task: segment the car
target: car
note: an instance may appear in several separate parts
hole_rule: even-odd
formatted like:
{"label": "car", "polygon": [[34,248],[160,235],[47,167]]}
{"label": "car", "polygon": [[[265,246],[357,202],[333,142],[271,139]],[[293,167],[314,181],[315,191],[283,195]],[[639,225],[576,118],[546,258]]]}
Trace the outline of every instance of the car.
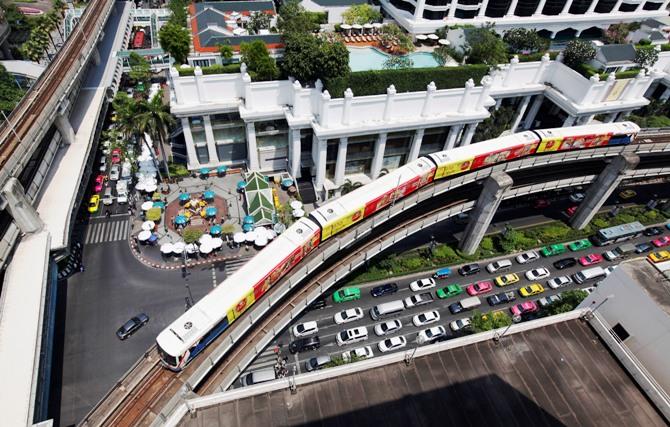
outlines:
{"label": "car", "polygon": [[436,341],[447,337],[446,331],[444,327],[439,325],[420,331],[417,336],[417,341],[420,343],[431,343]]}
{"label": "car", "polygon": [[364,316],[363,309],[356,307],[339,312],[334,315],[334,320],[336,324],[343,324],[362,319]]}
{"label": "car", "polygon": [[656,252],[654,252],[650,253],[647,258],[652,262],[655,263],[661,262],[668,261],[670,260],[670,251],[664,250]]}
{"label": "car", "polygon": [[102,191],[104,184],[105,179],[104,175],[100,174],[95,178],[94,185],[94,191],[95,193],[99,193]]}
{"label": "car", "polygon": [[495,278],[495,282],[497,286],[501,287],[509,285],[516,283],[520,280],[519,276],[515,273],[509,273],[511,274],[502,275]]}
{"label": "car", "polygon": [[471,326],[471,319],[469,318],[461,318],[463,319],[458,319],[451,322],[450,324],[450,328],[455,332],[467,329]]}
{"label": "car", "polygon": [[413,295],[404,299],[404,303],[406,308],[410,308],[430,303],[435,300],[430,292],[425,292],[427,293]]}
{"label": "car", "polygon": [[654,247],[650,244],[646,243],[641,243],[634,246],[636,247],[635,252],[638,254],[640,254],[648,252],[652,250],[653,248]]}
{"label": "car", "polygon": [[507,291],[509,292],[504,292],[492,295],[487,298],[489,305],[494,306],[504,304],[516,300],[516,294],[512,291]]}
{"label": "car", "polygon": [[589,266],[597,264],[603,261],[603,257],[600,254],[592,253],[585,256],[579,258],[579,263],[583,266]]}
{"label": "car", "polygon": [[545,199],[538,199],[534,201],[533,207],[536,209],[542,209],[547,207],[551,204],[549,200]]}
{"label": "car", "polygon": [[88,207],[88,212],[90,213],[94,213],[98,211],[100,203],[100,196],[96,194],[90,197]]}
{"label": "car", "polygon": [[471,263],[473,264],[468,264],[461,266],[458,270],[459,274],[463,276],[467,276],[479,273],[481,270],[480,265],[476,263]]}
{"label": "car", "polygon": [[525,301],[510,307],[510,311],[513,316],[521,316],[525,314],[536,312],[540,309],[534,301]]}
{"label": "car", "polygon": [[558,302],[562,299],[560,295],[553,295],[545,297],[544,297],[538,300],[538,304],[540,308],[545,308],[553,304]]}
{"label": "car", "polygon": [[412,322],[416,327],[420,327],[436,322],[440,320],[440,315],[438,311],[434,310],[435,311],[431,311],[418,314],[413,317]]}
{"label": "car", "polygon": [[565,253],[567,250],[564,244],[554,244],[552,245],[546,246],[542,248],[541,247],[540,253],[542,256],[547,257],[558,255]]}
{"label": "car", "polygon": [[627,190],[624,190],[619,193],[619,197],[624,200],[627,200],[632,198],[636,196],[637,194],[635,191],[630,189],[625,189]]}
{"label": "car", "polygon": [[111,163],[114,164],[120,163],[122,159],[122,152],[120,148],[114,148],[111,153]]}
{"label": "car", "polygon": [[572,279],[568,276],[560,276],[551,279],[547,281],[547,284],[550,288],[555,289],[566,286],[572,283]]}
{"label": "car", "polygon": [[356,300],[360,299],[361,293],[359,288],[352,287],[348,287],[339,290],[333,294],[333,300],[335,303],[339,303]]}
{"label": "car", "polygon": [[466,286],[466,290],[469,295],[474,296],[489,292],[492,290],[493,286],[492,281],[482,280]]}
{"label": "car", "polygon": [[592,247],[592,243],[587,239],[583,239],[573,242],[571,242],[568,246],[571,252],[572,251],[577,251],[587,249],[591,247]]}
{"label": "car", "polygon": [[525,274],[526,279],[530,281],[534,281],[544,279],[550,276],[550,274],[549,270],[543,267],[542,267],[527,271]]}
{"label": "car", "polygon": [[576,265],[578,261],[574,258],[570,257],[571,258],[564,258],[557,261],[553,263],[553,265],[556,269],[560,270],[572,267]]}
{"label": "car", "polygon": [[405,347],[407,342],[404,336],[397,336],[396,337],[392,337],[382,341],[378,343],[378,349],[383,353],[391,351],[400,349]]}
{"label": "car", "polygon": [[447,286],[436,291],[437,297],[441,299],[445,299],[459,295],[463,293],[463,289],[460,285],[456,284],[452,284]]}
{"label": "car", "polygon": [[532,283],[531,285],[524,287],[523,287],[519,289],[519,294],[523,297],[528,297],[532,296],[537,295],[544,292],[545,290],[543,286],[541,284],[537,283]]}
{"label": "car", "polygon": [[358,360],[362,360],[370,358],[374,356],[371,346],[365,346],[350,350],[342,353],[342,359],[348,363],[352,361]]}
{"label": "car", "polygon": [[116,332],[117,337],[121,340],[125,340],[147,323],[149,322],[149,317],[144,313],[140,313],[133,317],[123,324]]}
{"label": "car", "polygon": [[305,362],[305,368],[307,372],[311,372],[317,370],[319,370],[323,368],[331,362],[331,357],[327,355],[320,356],[314,357]]}
{"label": "car", "polygon": [[362,326],[345,330],[341,332],[336,335],[336,341],[339,346],[346,345],[361,341],[367,340],[368,336],[368,332],[366,326]]}
{"label": "car", "polygon": [[665,225],[666,228],[670,230],[670,223],[669,223]]}
{"label": "car", "polygon": [[670,237],[666,236],[659,237],[661,238],[656,239],[651,242],[654,246],[658,248],[663,247],[670,245]]}
{"label": "car", "polygon": [[308,311],[325,308],[327,305],[327,301],[323,298],[319,298],[309,305],[307,308]]}
{"label": "car", "polygon": [[619,258],[620,258],[620,255],[615,251],[607,251],[603,253],[603,257],[607,260],[610,261],[614,261]]}
{"label": "car", "polygon": [[402,328],[402,322],[397,319],[393,319],[375,325],[374,330],[376,335],[381,336],[388,335],[394,333],[398,331]]}
{"label": "car", "polygon": [[569,196],[569,200],[574,203],[579,203],[583,201],[585,197],[585,194],[580,192],[575,192],[577,193],[574,193]]}
{"label": "car", "polygon": [[448,278],[451,274],[451,269],[447,267],[438,270],[434,273],[432,277],[435,279],[443,279]]}
{"label": "car", "polygon": [[318,333],[318,327],[316,321],[309,321],[297,325],[293,327],[292,331],[294,336],[299,338],[308,336],[313,335]]}
{"label": "car", "polygon": [[516,257],[516,261],[520,264],[524,264],[529,263],[535,261],[540,258],[537,252],[533,250],[530,251],[528,251],[521,254]]}
{"label": "car", "polygon": [[116,164],[114,164],[110,169],[109,179],[112,181],[118,181],[120,174],[121,170],[120,165]]}
{"label": "car", "polygon": [[466,212],[464,212],[457,215],[455,221],[458,224],[467,224],[469,220],[469,214]]}
{"label": "car", "polygon": [[374,287],[370,292],[373,297],[380,297],[385,295],[389,295],[395,293],[398,289],[398,285],[395,283],[387,283],[389,284],[385,284],[378,286]]}
{"label": "car", "polygon": [[511,268],[512,262],[508,259],[502,259],[488,264],[486,268],[488,272],[493,274],[499,272],[505,271]]}
{"label": "car", "polygon": [[298,353],[304,351],[314,350],[320,348],[320,340],[318,336],[309,336],[311,337],[301,338],[291,342],[289,345],[289,352],[292,354]]}
{"label": "car", "polygon": [[617,265],[613,265],[606,268],[605,271],[606,276],[609,276],[617,267]]}
{"label": "car", "polygon": [[643,235],[648,237],[660,235],[664,232],[663,231],[660,227],[649,227],[643,231]]}
{"label": "car", "polygon": [[565,214],[566,216],[571,217],[573,216],[576,211],[578,207],[579,206],[573,206],[566,209]]}
{"label": "car", "polygon": [[416,292],[432,288],[436,286],[435,280],[431,278],[425,278],[415,281],[411,282],[409,287],[411,291]]}

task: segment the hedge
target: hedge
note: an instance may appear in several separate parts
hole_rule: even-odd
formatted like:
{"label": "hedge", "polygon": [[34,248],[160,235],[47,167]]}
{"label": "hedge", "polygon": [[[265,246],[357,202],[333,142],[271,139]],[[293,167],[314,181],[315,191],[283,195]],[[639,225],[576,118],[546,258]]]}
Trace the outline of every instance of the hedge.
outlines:
{"label": "hedge", "polygon": [[670,43],[666,43],[666,44],[661,45],[661,51],[670,51]]}
{"label": "hedge", "polygon": [[[239,73],[241,64],[239,63],[230,64],[222,65],[216,64],[209,66],[201,67],[203,75],[235,73]],[[180,66],[176,66],[180,76],[193,76],[195,68],[181,68]]]}
{"label": "hedge", "polygon": [[[584,77],[589,78],[593,75],[598,74],[602,82],[607,79],[610,73],[601,73],[594,67],[588,64],[581,64],[574,69]],[[638,69],[632,69],[616,73],[615,74],[615,79],[621,79],[634,78],[639,74],[640,70]]]}
{"label": "hedge", "polygon": [[[522,62],[534,62],[541,61],[542,57],[546,52],[536,52],[531,54],[513,54],[509,55],[510,60],[515,56],[513,55],[518,55],[519,61]],[[558,52],[548,52],[551,60],[556,60],[554,59],[558,56]]]}
{"label": "hedge", "polygon": [[316,12],[306,11],[305,14],[309,19],[312,23],[320,25],[323,24],[327,24],[328,20],[328,12]]}
{"label": "hedge", "polygon": [[425,91],[428,84],[433,81],[439,89],[462,88],[467,80],[471,78],[477,83],[489,72],[489,66],[482,64],[476,64],[456,67],[415,68],[394,70],[377,70],[354,72],[345,77],[334,78],[325,82],[325,86],[333,98],[343,97],[344,91],[349,87],[356,96],[376,95],[385,94],[388,87],[393,84],[398,92]]}

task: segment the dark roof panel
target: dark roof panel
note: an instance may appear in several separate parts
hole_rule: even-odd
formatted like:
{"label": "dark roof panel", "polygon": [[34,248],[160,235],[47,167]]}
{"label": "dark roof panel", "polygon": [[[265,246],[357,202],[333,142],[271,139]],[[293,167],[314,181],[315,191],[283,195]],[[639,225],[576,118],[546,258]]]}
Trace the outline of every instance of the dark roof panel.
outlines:
{"label": "dark roof panel", "polygon": [[605,45],[600,47],[600,52],[607,62],[618,62],[627,61],[634,62],[636,55],[636,51],[633,45],[627,44],[621,44],[617,45]]}

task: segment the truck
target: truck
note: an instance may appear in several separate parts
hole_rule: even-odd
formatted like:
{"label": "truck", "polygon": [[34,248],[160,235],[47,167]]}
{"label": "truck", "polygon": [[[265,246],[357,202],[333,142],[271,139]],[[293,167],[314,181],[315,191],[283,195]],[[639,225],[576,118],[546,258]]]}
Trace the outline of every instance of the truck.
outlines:
{"label": "truck", "polygon": [[128,192],[127,181],[123,180],[121,180],[116,182],[117,202],[120,204],[124,204],[128,202]]}
{"label": "truck", "polygon": [[450,305],[449,309],[452,314],[457,314],[463,311],[467,311],[475,308],[481,305],[481,300],[476,296],[472,296],[474,297],[465,298],[458,302]]}
{"label": "truck", "polygon": [[507,303],[516,300],[516,294],[512,291],[507,291],[509,292],[504,292],[493,295],[487,298],[489,305],[494,306]]}
{"label": "truck", "polygon": [[415,295],[405,298],[404,302],[406,307],[409,308],[426,304],[433,302],[434,298],[430,292],[426,292],[421,294]]}

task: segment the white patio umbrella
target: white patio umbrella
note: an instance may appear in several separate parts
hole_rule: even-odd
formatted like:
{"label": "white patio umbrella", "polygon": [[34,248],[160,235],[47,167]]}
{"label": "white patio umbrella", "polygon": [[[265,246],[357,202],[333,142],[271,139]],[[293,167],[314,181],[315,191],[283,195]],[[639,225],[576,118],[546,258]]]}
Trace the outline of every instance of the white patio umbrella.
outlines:
{"label": "white patio umbrella", "polygon": [[441,45],[446,46],[450,45],[450,42],[448,40],[444,39],[439,39],[438,42]]}
{"label": "white patio umbrella", "polygon": [[[367,30],[372,30],[373,29],[373,25],[371,23],[367,23],[363,25],[363,28]],[[370,32],[371,33],[373,31],[370,31]]]}
{"label": "white patio umbrella", "polygon": [[162,245],[161,245],[160,249],[161,253],[166,254],[171,254],[173,251],[173,245],[170,243],[166,243]]}
{"label": "white patio umbrella", "polygon": [[348,35],[349,33],[350,35],[351,25],[344,23],[340,25],[340,27],[341,29],[347,31]]}
{"label": "white patio umbrella", "polygon": [[140,181],[135,185],[135,189],[139,190],[140,191],[144,191],[146,183],[142,181]]}
{"label": "white patio umbrella", "polygon": [[427,36],[423,34],[418,34],[417,36],[416,34],[416,39],[419,40],[423,41],[427,40]]}
{"label": "white patio umbrella", "polygon": [[233,241],[236,243],[243,243],[246,239],[245,233],[241,232],[238,232],[233,235]]}
{"label": "white patio umbrella", "polygon": [[372,26],[376,29],[382,28],[383,26],[383,24],[378,22],[377,23],[373,23]]}
{"label": "white patio umbrella", "polygon": [[300,209],[303,207],[303,203],[300,201],[297,200],[290,202],[290,207],[294,210]]}
{"label": "white patio umbrella", "polygon": [[143,230],[137,235],[137,239],[140,241],[144,241],[148,240],[151,236],[152,235],[151,231],[147,230]]}
{"label": "white patio umbrella", "polygon": [[143,211],[147,211],[153,208],[153,202],[149,201],[145,201],[141,206],[141,208]]}
{"label": "white patio umbrella", "polygon": [[149,183],[145,185],[144,191],[149,192],[155,192],[158,188],[156,184],[154,183]]}
{"label": "white patio umbrella", "polygon": [[155,227],[155,222],[153,221],[145,221],[142,225],[142,230],[150,231],[154,229]]}
{"label": "white patio umbrella", "polygon": [[257,237],[257,233],[254,231],[250,231],[245,233],[245,240],[248,242],[253,242],[255,241]]}
{"label": "white patio umbrella", "polygon": [[360,32],[363,28],[363,26],[359,24],[353,24],[352,27],[355,30],[359,30]]}
{"label": "white patio umbrella", "polygon": [[266,246],[268,243],[268,239],[264,236],[260,236],[256,238],[254,242],[255,245],[261,247]]}
{"label": "white patio umbrella", "polygon": [[199,239],[199,243],[202,244],[208,244],[211,242],[212,238],[213,237],[209,234],[203,234]]}
{"label": "white patio umbrella", "polygon": [[201,245],[199,249],[201,253],[206,254],[208,254],[212,252],[213,248],[209,245]]}
{"label": "white patio umbrella", "polygon": [[210,245],[213,249],[217,249],[222,247],[223,245],[223,239],[216,237],[218,238],[214,238],[207,244]]}
{"label": "white patio umbrella", "polygon": [[185,251],[188,253],[186,254],[191,254],[195,253],[198,249],[198,247],[196,244],[190,243],[192,244],[186,244],[185,247]]}
{"label": "white patio umbrella", "polygon": [[428,39],[433,40],[437,40],[440,38],[435,34],[429,34],[427,37]]}
{"label": "white patio umbrella", "polygon": [[182,254],[184,251],[186,246],[184,242],[177,242],[173,244],[173,252],[176,254]]}
{"label": "white patio umbrella", "polygon": [[269,240],[271,240],[277,237],[277,233],[273,230],[269,230],[268,237]]}
{"label": "white patio umbrella", "polygon": [[303,217],[305,214],[304,210],[300,209],[295,209],[297,210],[293,210],[292,215],[297,218]]}

